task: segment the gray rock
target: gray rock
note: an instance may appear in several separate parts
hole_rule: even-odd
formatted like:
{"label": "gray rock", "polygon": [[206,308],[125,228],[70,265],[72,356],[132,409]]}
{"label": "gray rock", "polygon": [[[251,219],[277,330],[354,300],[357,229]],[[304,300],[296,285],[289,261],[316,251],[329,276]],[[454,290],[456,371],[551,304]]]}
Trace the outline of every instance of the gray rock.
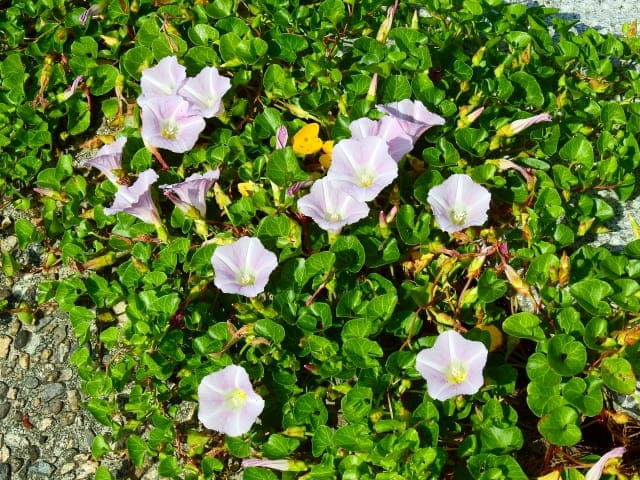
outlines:
{"label": "gray rock", "polygon": [[28,344],[31,339],[31,332],[28,331],[24,329],[21,329],[16,336],[14,340],[14,347],[18,349],[22,349]]}
{"label": "gray rock", "polygon": [[62,396],[65,392],[65,388],[63,384],[59,383],[51,383],[42,386],[40,394],[42,401],[48,402],[58,397]]}
{"label": "gray rock", "polygon": [[4,403],[0,403],[0,420],[5,418],[10,410],[11,405],[7,402],[2,402]]}
{"label": "gray rock", "polygon": [[0,463],[0,480],[10,480],[11,478],[11,469],[9,464],[5,463]]}
{"label": "gray rock", "polygon": [[24,379],[22,383],[22,386],[28,389],[33,389],[39,386],[39,380],[35,377],[31,375],[27,375]]}
{"label": "gray rock", "polygon": [[4,398],[6,396],[9,389],[9,387],[6,383],[2,382],[0,382],[0,399]]}
{"label": "gray rock", "polygon": [[29,473],[33,475],[46,476],[51,476],[55,470],[55,466],[43,460],[37,460],[29,469]]}

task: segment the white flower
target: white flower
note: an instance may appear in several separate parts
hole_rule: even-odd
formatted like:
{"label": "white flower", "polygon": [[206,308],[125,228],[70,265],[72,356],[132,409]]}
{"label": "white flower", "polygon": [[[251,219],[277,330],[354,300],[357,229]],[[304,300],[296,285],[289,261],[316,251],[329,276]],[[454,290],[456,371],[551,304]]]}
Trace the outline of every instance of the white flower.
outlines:
{"label": "white flower", "polygon": [[492,197],[487,189],[473,181],[467,174],[454,174],[441,184],[432,188],[429,192],[427,200],[431,207],[440,228],[449,233],[460,231],[470,226],[482,226],[487,219],[487,212]]}

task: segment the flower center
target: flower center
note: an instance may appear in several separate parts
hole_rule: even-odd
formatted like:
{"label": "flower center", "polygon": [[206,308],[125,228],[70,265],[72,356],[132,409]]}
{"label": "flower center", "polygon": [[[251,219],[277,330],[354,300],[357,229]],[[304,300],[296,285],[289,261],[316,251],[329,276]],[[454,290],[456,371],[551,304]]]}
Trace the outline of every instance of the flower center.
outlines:
{"label": "flower center", "polygon": [[238,274],[237,279],[238,283],[243,286],[249,286],[254,284],[255,282],[255,274],[251,272],[243,271],[242,271]]}
{"label": "flower center", "polygon": [[228,408],[232,410],[238,410],[242,408],[247,398],[247,394],[243,390],[239,388],[235,388],[226,394],[225,403]]}
{"label": "flower center", "polygon": [[454,225],[462,225],[466,222],[467,218],[467,213],[466,211],[462,209],[458,209],[454,208],[450,213],[450,219]]}
{"label": "flower center", "polygon": [[445,379],[451,384],[460,384],[466,380],[467,376],[467,370],[466,366],[461,362],[454,360],[453,359],[444,372]]}
{"label": "flower center", "polygon": [[360,173],[358,180],[360,184],[360,186],[365,188],[369,187],[373,184],[375,177],[375,176],[374,172],[369,171],[365,171]]}
{"label": "flower center", "polygon": [[162,126],[161,131],[161,136],[167,139],[168,139],[172,140],[176,138],[179,132],[179,130],[178,126],[174,123],[167,123]]}
{"label": "flower center", "polygon": [[338,212],[326,212],[325,214],[325,218],[327,221],[334,222],[338,222],[343,220],[343,215],[342,215]]}

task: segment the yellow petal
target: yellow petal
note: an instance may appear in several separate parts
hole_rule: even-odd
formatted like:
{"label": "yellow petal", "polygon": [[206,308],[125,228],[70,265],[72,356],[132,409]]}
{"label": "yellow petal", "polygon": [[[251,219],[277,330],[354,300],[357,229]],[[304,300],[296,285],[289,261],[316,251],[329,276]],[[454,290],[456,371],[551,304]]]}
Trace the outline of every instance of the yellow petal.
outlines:
{"label": "yellow petal", "polygon": [[331,153],[326,153],[319,156],[319,162],[324,169],[328,170],[331,164],[332,157]]}
{"label": "yellow petal", "polygon": [[319,124],[315,123],[309,123],[302,128],[293,136],[293,149],[296,154],[308,155],[316,153],[322,149],[323,142],[319,137]]}
{"label": "yellow petal", "polygon": [[331,154],[333,149],[334,141],[332,140],[328,140],[324,142],[322,146],[322,151],[327,154]]}
{"label": "yellow petal", "polygon": [[555,470],[544,476],[537,477],[537,480],[560,480],[561,476],[560,472],[556,470]]}
{"label": "yellow petal", "polygon": [[237,185],[238,190],[241,195],[244,196],[248,196],[255,192],[255,184],[252,182],[242,182]]}

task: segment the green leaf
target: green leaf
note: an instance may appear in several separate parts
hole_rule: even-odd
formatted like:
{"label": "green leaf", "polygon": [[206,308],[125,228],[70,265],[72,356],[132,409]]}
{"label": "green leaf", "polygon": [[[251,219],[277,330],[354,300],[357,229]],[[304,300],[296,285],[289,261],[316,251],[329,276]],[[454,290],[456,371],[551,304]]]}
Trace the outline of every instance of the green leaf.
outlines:
{"label": "green leaf", "polygon": [[564,376],[572,376],[581,372],[586,365],[587,355],[585,346],[571,336],[566,334],[557,334],[549,339],[548,348],[548,353],[547,355],[550,367],[557,373]]}
{"label": "green leaf", "polygon": [[567,406],[562,406],[555,409],[541,418],[538,424],[538,430],[548,441],[554,445],[563,446],[571,446],[576,444],[581,440],[582,436],[581,430],[579,424],[579,414],[574,408]]}
{"label": "green leaf", "polygon": [[412,97],[412,91],[411,86],[407,77],[402,75],[394,75],[384,80],[382,101],[385,103],[389,103],[398,101]]}
{"label": "green leaf", "polygon": [[538,316],[528,312],[520,312],[507,317],[504,321],[502,327],[505,333],[514,337],[538,341],[544,340],[545,336],[544,332],[540,326],[540,320]]}
{"label": "green leaf", "polygon": [[346,10],[344,4],[341,0],[325,0],[318,6],[318,14],[323,18],[329,20],[332,24],[336,25],[343,19],[346,14]]}
{"label": "green leaf", "polygon": [[400,237],[405,244],[410,245],[418,245],[426,242],[429,236],[430,230],[429,226],[431,221],[431,215],[425,211],[419,214],[417,220],[413,206],[406,204],[399,208],[396,219],[396,224]]}
{"label": "green leaf", "polygon": [[287,187],[298,181],[306,180],[307,174],[301,169],[296,156],[291,147],[286,148],[274,151],[267,162],[266,175],[272,182],[281,187]]}
{"label": "green leaf", "polygon": [[573,136],[570,140],[566,142],[558,152],[561,158],[570,165],[577,163],[588,170],[592,168],[594,161],[594,153],[592,144],[581,133]]}
{"label": "green leaf", "polygon": [[18,240],[18,244],[21,249],[26,249],[27,246],[32,243],[36,243],[40,241],[42,237],[31,222],[24,218],[20,218],[16,220],[14,228],[15,228],[15,233]]}
{"label": "green leaf", "polygon": [[346,420],[351,423],[357,423],[368,416],[372,406],[373,393],[370,388],[366,387],[355,386],[342,398],[341,403],[342,411]]}
{"label": "green leaf", "polygon": [[265,468],[253,467],[249,467],[244,470],[242,478],[244,480],[278,480],[278,477],[274,473],[269,470]]}
{"label": "green leaf", "polygon": [[300,444],[300,440],[275,433],[270,435],[266,443],[262,445],[264,455],[271,459],[278,459],[286,457],[295,451]]}
{"label": "green leaf", "polygon": [[593,376],[587,376],[586,381],[578,377],[571,378],[562,388],[562,396],[573,406],[586,416],[596,416],[603,409],[602,380]]}
{"label": "green leaf", "polygon": [[152,52],[149,48],[142,46],[134,47],[126,51],[121,58],[121,65],[125,73],[132,77],[134,80],[139,80],[143,70],[152,66],[154,59]]}
{"label": "green leaf", "polygon": [[255,334],[272,340],[275,345],[280,344],[285,337],[285,330],[283,326],[271,320],[267,319],[260,319],[255,323],[254,330]]}
{"label": "green leaf", "polygon": [[173,456],[169,456],[164,458],[159,462],[158,467],[158,474],[160,477],[177,478],[180,473],[181,473],[182,469],[181,469],[177,459]]}
{"label": "green leaf", "polygon": [[324,451],[331,449],[333,446],[333,438],[334,434],[333,430],[329,427],[325,425],[319,425],[316,429],[311,440],[312,448],[312,453],[314,457],[318,457],[322,455]]}
{"label": "green leaf", "polygon": [[109,470],[104,466],[98,466],[95,473],[94,480],[114,480],[114,479]]}
{"label": "green leaf", "polygon": [[484,271],[478,280],[478,299],[484,302],[489,303],[493,302],[504,296],[507,290],[507,286],[505,281],[497,277],[497,275],[494,270],[488,270],[490,269]]}
{"label": "green leaf", "polygon": [[343,271],[351,273],[359,272],[364,264],[365,260],[365,250],[358,238],[354,236],[344,235],[340,235],[331,247],[330,251],[335,254],[335,265],[336,271],[340,272]]}
{"label": "green leaf", "polygon": [[364,424],[355,424],[342,426],[335,432],[333,440],[335,446],[343,448],[350,451],[359,452],[367,452],[371,450],[374,444],[371,438],[369,429]]}
{"label": "green leaf", "polygon": [[147,446],[145,442],[138,436],[132,433],[127,439],[127,448],[131,461],[137,468],[143,465],[145,453],[147,452]]}
{"label": "green leaf", "polygon": [[601,280],[591,278],[577,282],[570,287],[571,294],[575,298],[579,305],[592,315],[608,315],[611,310],[609,304],[602,299],[612,294],[613,290],[609,284]]}
{"label": "green leaf", "polygon": [[521,70],[510,75],[509,80],[519,85],[525,91],[526,104],[532,106],[540,108],[544,105],[544,96],[541,88],[535,77]]}
{"label": "green leaf", "polygon": [[601,368],[602,378],[605,386],[617,392],[625,395],[629,395],[634,393],[636,389],[636,379],[631,365],[626,359],[618,357],[607,357],[602,361]]}
{"label": "green leaf", "polygon": [[343,345],[343,351],[346,358],[356,366],[362,368],[373,368],[379,366],[379,362],[375,359],[383,357],[383,351],[379,344],[371,340],[363,338],[358,339],[354,338],[348,338]]}

